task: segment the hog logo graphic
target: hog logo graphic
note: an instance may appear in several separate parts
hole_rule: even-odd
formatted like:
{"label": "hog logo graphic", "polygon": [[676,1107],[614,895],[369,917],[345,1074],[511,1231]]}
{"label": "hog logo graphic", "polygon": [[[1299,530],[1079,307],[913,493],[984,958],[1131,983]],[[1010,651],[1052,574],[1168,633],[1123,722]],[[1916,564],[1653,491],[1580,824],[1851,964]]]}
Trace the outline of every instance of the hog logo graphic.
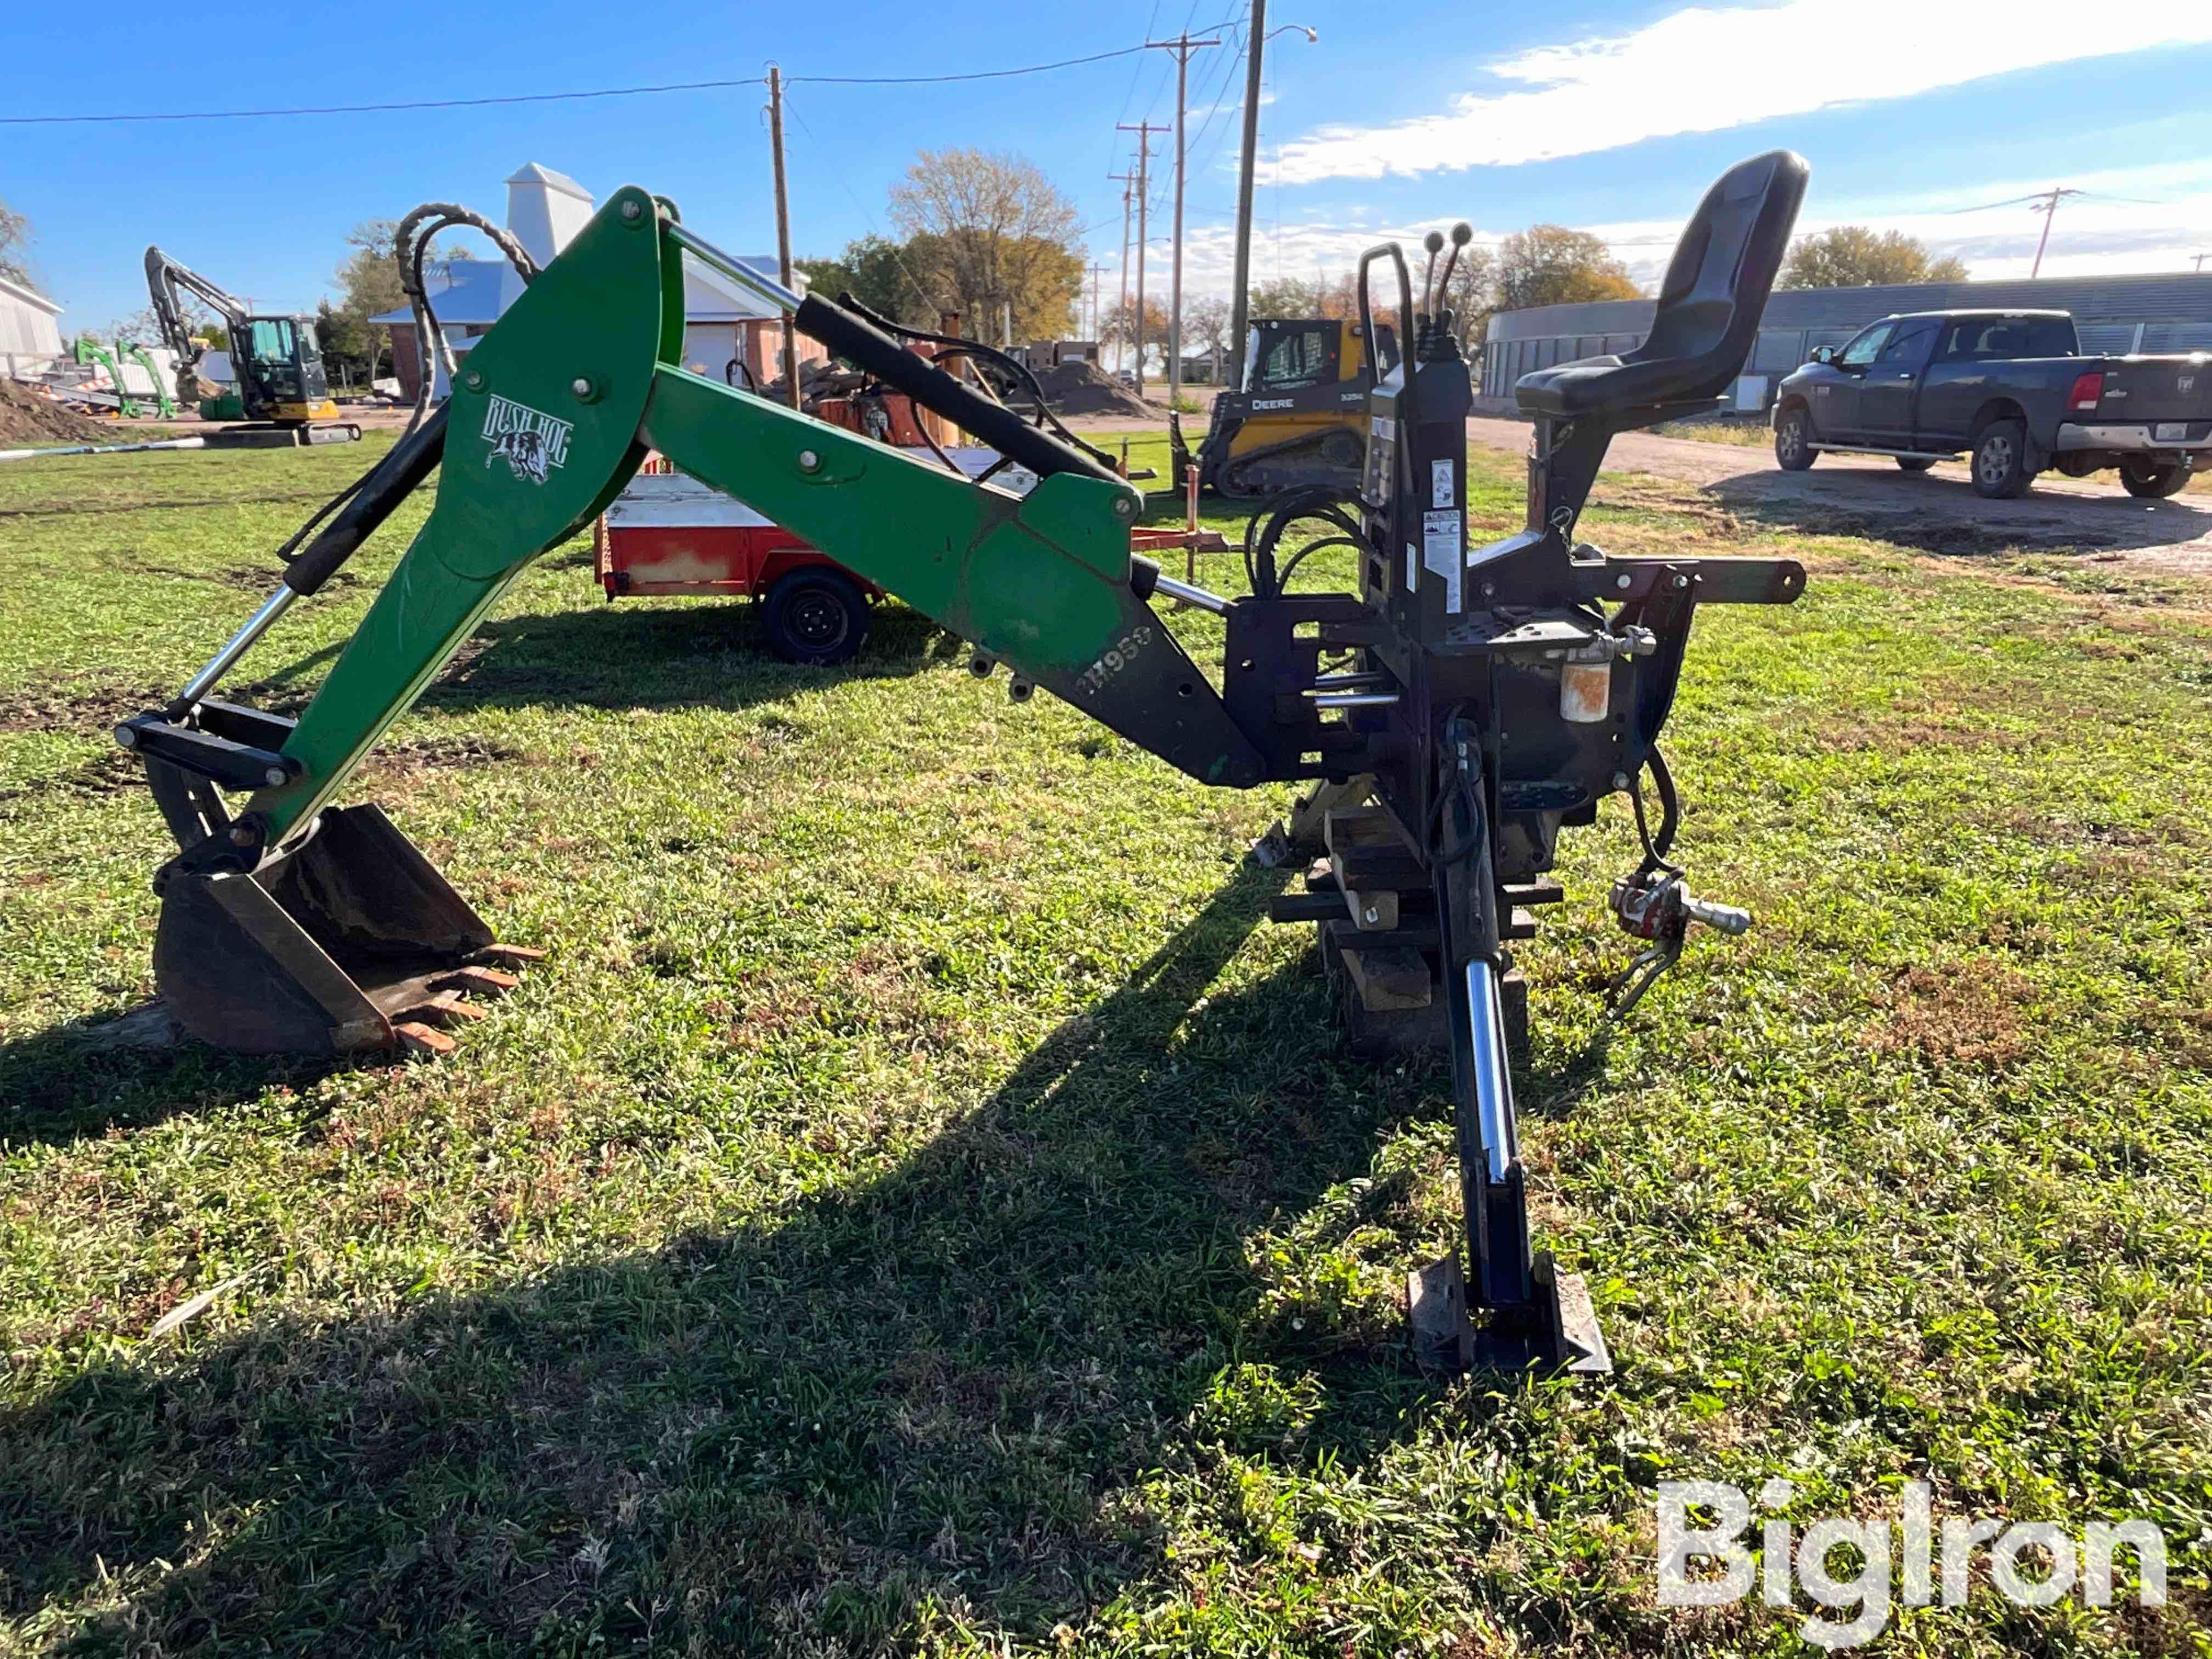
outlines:
{"label": "hog logo graphic", "polygon": [[544,485],[552,470],[564,466],[574,426],[502,397],[489,398],[483,434],[490,445],[485,463],[489,468],[495,460],[505,459],[514,478]]}
{"label": "hog logo graphic", "polygon": [[550,471],[545,456],[545,448],[539,434],[526,429],[514,429],[497,435],[487,459],[487,467],[495,459],[505,458],[515,478],[527,477],[532,482],[543,485]]}

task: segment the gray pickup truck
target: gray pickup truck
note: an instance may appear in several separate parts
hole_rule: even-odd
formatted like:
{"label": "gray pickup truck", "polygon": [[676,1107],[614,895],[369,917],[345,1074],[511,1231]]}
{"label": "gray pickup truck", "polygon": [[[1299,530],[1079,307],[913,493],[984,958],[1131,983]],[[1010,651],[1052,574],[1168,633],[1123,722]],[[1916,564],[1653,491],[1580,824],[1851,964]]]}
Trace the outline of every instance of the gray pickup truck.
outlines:
{"label": "gray pickup truck", "polygon": [[2061,311],[1957,311],[1897,314],[1870,325],[1840,349],[1826,347],[1781,382],[1772,418],[1777,462],[1784,471],[1803,471],[1823,452],[1887,454],[1909,473],[1924,471],[1936,461],[1968,453],[1974,489],[1985,498],[2017,498],[2045,468],[2078,477],[2115,466],[2130,495],[2163,499],[2185,488],[2196,467],[2212,463],[2212,355],[2082,356],[2070,314]]}

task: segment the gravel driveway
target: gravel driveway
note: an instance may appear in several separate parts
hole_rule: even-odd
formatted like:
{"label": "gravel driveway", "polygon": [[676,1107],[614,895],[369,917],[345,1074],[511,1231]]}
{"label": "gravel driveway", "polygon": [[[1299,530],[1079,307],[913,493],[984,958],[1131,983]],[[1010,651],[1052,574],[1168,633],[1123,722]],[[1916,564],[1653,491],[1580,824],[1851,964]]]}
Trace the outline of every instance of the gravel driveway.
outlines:
{"label": "gravel driveway", "polygon": [[[2018,501],[1989,501],[1973,494],[1964,463],[1941,463],[1926,475],[1906,475],[1884,457],[1825,455],[1807,472],[1780,471],[1768,449],[1631,433],[1613,440],[1606,470],[1641,472],[1699,485],[1752,517],[1810,532],[1863,534],[1946,553],[2063,548],[2124,551],[2136,562],[2212,575],[2212,495],[2191,492],[2163,502],[2129,497],[2111,472],[2077,481],[2047,472]],[[1471,442],[1525,453],[1531,429],[1526,422],[1478,417],[1468,422]]]}

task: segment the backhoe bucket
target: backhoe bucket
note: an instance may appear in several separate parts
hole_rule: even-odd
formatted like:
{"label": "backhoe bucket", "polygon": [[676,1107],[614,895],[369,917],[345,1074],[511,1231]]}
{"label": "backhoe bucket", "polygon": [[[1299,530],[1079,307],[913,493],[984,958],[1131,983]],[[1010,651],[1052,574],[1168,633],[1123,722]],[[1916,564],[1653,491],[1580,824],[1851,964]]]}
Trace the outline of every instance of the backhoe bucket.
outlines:
{"label": "backhoe bucket", "polygon": [[165,884],[154,956],[156,982],[165,1001],[188,1032],[214,1045],[246,1053],[328,1054],[411,1047],[442,1052],[453,1045],[437,1027],[483,1012],[466,1000],[468,992],[498,994],[515,981],[489,964],[538,953],[495,945],[490,928],[374,805],[325,811],[306,843],[250,873],[172,874]]}

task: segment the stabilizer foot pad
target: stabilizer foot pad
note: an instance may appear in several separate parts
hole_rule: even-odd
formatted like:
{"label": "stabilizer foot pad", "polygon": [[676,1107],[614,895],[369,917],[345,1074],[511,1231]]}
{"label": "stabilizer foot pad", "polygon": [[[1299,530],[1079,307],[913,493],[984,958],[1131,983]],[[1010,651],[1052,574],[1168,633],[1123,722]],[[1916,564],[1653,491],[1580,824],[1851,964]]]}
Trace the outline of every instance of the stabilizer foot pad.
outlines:
{"label": "stabilizer foot pad", "polygon": [[1457,1375],[1479,1366],[1504,1370],[1532,1370],[1586,1376],[1610,1375],[1613,1364],[1583,1275],[1557,1272],[1548,1254],[1540,1254],[1534,1263],[1534,1297],[1528,1305],[1486,1310],[1490,1321],[1480,1328],[1474,1327],[1456,1254],[1419,1267],[1408,1275],[1408,1312],[1414,1358],[1424,1374],[1433,1376]]}

